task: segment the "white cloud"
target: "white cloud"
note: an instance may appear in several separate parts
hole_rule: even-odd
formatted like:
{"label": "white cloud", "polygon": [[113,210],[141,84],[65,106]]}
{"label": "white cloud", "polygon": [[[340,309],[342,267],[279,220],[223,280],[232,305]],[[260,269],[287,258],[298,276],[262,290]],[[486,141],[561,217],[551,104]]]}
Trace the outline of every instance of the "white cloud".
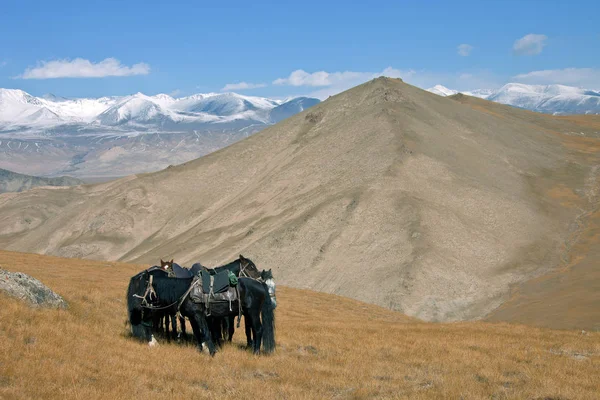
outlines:
{"label": "white cloud", "polygon": [[540,34],[528,34],[514,42],[513,49],[514,53],[518,55],[536,55],[541,53],[547,39],[547,36]]}
{"label": "white cloud", "polygon": [[221,90],[222,91],[242,90],[246,90],[258,88],[266,87],[267,85],[263,83],[254,84],[254,83],[241,82],[239,83],[230,83],[225,85]]}
{"label": "white cloud", "polygon": [[457,48],[458,54],[461,56],[469,56],[474,47],[468,44],[460,44]]}
{"label": "white cloud", "polygon": [[375,78],[382,76],[394,78],[405,78],[415,71],[402,71],[389,67],[380,72],[357,72],[353,71],[333,72],[320,71],[312,73],[309,73],[303,70],[297,70],[293,72],[286,78],[279,78],[272,82],[276,85],[285,85],[299,87],[303,86],[308,87],[320,87],[324,88],[308,94],[309,96],[316,97],[323,99]]}
{"label": "white cloud", "polygon": [[497,88],[505,81],[487,70],[478,70],[460,73],[442,73],[426,71],[418,71],[410,69],[402,70],[390,67],[379,72],[358,72],[354,71],[336,72],[319,71],[318,73],[309,73],[302,70],[295,71],[286,78],[277,79],[272,83],[282,85],[312,87],[317,89],[311,92],[299,94],[325,99],[329,96],[334,95],[375,78],[382,76],[402,79],[408,83],[423,88],[428,88],[438,84],[462,91],[483,88]]}
{"label": "white cloud", "polygon": [[516,82],[532,84],[560,84],[572,86],[578,86],[591,89],[600,89],[600,69],[596,68],[564,68],[566,69],[544,70],[534,71],[514,76],[512,80]]}
{"label": "white cloud", "polygon": [[402,75],[401,71],[389,67],[380,73],[344,71],[345,72],[331,72],[321,71],[310,73],[303,70],[297,70],[292,72],[289,77],[276,79],[272,84],[279,85],[302,86],[311,86],[315,87],[328,86],[343,85],[347,82],[357,82],[361,83],[380,76],[399,77]]}
{"label": "white cloud", "polygon": [[331,74],[324,71],[320,71],[312,73],[308,73],[303,70],[299,69],[294,71],[286,78],[280,78],[273,81],[273,84],[278,85],[305,86],[330,86],[332,83],[330,76],[334,74],[346,74],[349,72],[341,73],[343,72],[338,72]]}
{"label": "white cloud", "polygon": [[150,73],[150,68],[148,64],[142,63],[135,64],[130,67],[121,64],[119,60],[112,58],[107,58],[97,63],[94,63],[85,59],[77,58],[72,60],[66,60],[43,61],[36,67],[26,69],[24,73],[16,78],[27,79],[41,79],[64,78],[98,78],[112,76],[121,76],[144,75]]}

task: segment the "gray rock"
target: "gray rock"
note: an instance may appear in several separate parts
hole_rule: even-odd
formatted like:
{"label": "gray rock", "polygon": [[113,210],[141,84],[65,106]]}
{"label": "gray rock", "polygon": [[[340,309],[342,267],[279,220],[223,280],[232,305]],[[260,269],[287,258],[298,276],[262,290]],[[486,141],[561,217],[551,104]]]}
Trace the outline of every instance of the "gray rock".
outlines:
{"label": "gray rock", "polygon": [[61,308],[66,309],[68,306],[67,302],[59,295],[54,292],[38,280],[26,274],[18,272],[11,272],[0,268],[0,291],[10,296],[24,301],[31,306],[38,307]]}

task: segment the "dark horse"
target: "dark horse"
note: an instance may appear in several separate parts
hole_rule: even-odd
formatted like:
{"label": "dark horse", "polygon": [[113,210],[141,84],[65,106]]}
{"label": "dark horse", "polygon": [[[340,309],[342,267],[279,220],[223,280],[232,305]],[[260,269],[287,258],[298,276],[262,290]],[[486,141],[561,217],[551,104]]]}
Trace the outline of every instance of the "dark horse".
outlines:
{"label": "dark horse", "polygon": [[[248,343],[252,348],[255,354],[260,353],[261,343],[265,353],[272,353],[275,349],[275,317],[274,312],[275,306],[269,294],[269,289],[266,283],[252,278],[239,277],[238,282],[239,300],[231,302],[231,307],[228,302],[212,302],[208,310],[203,303],[199,303],[205,315],[209,313],[213,321],[219,318],[234,318],[238,313],[238,307],[240,307],[245,320]],[[211,330],[214,337],[214,326]],[[197,284],[201,284],[199,280]]]}
{"label": "dark horse", "polygon": [[[147,341],[152,345],[156,343],[152,334],[152,316],[155,311],[170,307],[176,304],[181,314],[189,319],[200,351],[204,342],[207,346],[210,354],[214,355],[216,350],[209,331],[204,304],[194,302],[189,295],[191,284],[195,278],[171,278],[158,268],[142,271],[130,279],[127,296],[128,313],[133,335]],[[275,350],[275,329],[274,306],[269,295],[269,288],[266,283],[251,278],[239,278],[239,300],[247,328],[247,335],[255,338],[253,342],[253,351],[258,354],[262,343],[264,352],[269,353]],[[215,317],[224,317],[238,314],[238,304],[234,304],[231,308],[222,306],[221,310],[211,307],[211,314]]]}
{"label": "dark horse", "polygon": [[[155,313],[155,327],[158,331],[162,331],[163,323],[164,322],[166,337],[169,342],[171,338],[169,334],[169,320],[170,320],[172,329],[171,332],[174,338],[180,338],[187,339],[185,320],[181,315],[179,319],[181,330],[180,334],[177,333],[176,315],[177,311],[176,307],[164,310],[163,312]],[[169,277],[182,278],[192,278],[194,275],[189,268],[182,267],[172,259],[169,261],[163,261],[161,258],[160,263],[160,268],[166,272]]]}
{"label": "dark horse", "polygon": [[216,273],[226,270],[228,270],[235,274],[237,277],[241,277],[260,278],[261,273],[256,266],[253,261],[240,255],[239,258],[227,264],[218,267],[212,268],[208,268],[199,263],[193,264],[190,270],[192,274],[197,275],[199,271],[206,270],[213,271]]}
{"label": "dark horse", "polygon": [[[240,254],[238,259],[221,266],[213,268],[208,268],[199,263],[193,264],[190,270],[192,274],[196,275],[201,271],[206,270],[213,274],[228,270],[235,274],[238,277],[248,277],[256,279],[262,278],[261,273],[251,259],[246,258]],[[228,315],[224,317],[220,316],[212,316],[208,317],[208,321],[213,338],[220,348],[224,339],[231,343],[235,329],[235,315]],[[248,347],[253,347],[253,342],[251,334],[252,329],[249,320],[245,317],[245,328],[247,339],[247,343]]]}
{"label": "dark horse", "polygon": [[199,350],[202,350],[202,342],[206,343],[211,354],[215,352],[202,307],[191,300],[186,294],[194,278],[171,278],[159,269],[150,269],[141,272],[131,278],[128,288],[127,297],[128,316],[133,336],[146,341],[152,346],[156,343],[152,331],[152,318],[156,311],[174,306],[179,308],[181,315],[187,317],[190,321],[194,335],[197,341]]}

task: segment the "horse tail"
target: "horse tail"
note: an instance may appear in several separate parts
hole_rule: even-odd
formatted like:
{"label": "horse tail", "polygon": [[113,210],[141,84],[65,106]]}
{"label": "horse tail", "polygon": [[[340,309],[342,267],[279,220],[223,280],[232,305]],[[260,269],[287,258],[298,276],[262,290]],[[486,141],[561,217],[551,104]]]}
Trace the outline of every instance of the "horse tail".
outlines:
{"label": "horse tail", "polygon": [[268,286],[263,282],[262,284],[264,288],[266,294],[265,299],[263,303],[261,311],[261,315],[263,330],[263,335],[262,339],[263,345],[263,351],[266,353],[272,353],[275,349],[276,345],[275,340],[275,316],[274,311],[275,307],[271,300],[269,293]]}

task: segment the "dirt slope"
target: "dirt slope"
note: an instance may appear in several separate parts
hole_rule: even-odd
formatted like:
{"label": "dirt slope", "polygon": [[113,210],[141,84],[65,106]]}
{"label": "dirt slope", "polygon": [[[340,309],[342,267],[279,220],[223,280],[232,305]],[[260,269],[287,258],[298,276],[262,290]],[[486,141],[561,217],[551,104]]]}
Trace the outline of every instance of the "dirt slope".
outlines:
{"label": "dirt slope", "polygon": [[439,97],[394,79],[381,78],[356,87],[234,145],[191,162],[151,174],[133,176],[103,184],[60,190],[34,190],[23,194],[0,196],[0,247],[66,256],[155,263],[159,257],[172,257],[182,264],[197,260],[211,266],[244,253],[264,268],[272,268],[282,284],[343,295],[388,307],[427,320],[440,321],[481,318],[502,304],[517,285],[570,262],[573,240],[587,223],[586,214],[598,204],[598,128],[593,120],[569,120],[540,115],[503,106],[493,107],[467,99]]}

